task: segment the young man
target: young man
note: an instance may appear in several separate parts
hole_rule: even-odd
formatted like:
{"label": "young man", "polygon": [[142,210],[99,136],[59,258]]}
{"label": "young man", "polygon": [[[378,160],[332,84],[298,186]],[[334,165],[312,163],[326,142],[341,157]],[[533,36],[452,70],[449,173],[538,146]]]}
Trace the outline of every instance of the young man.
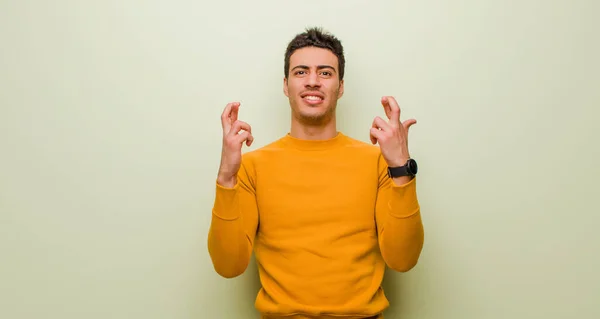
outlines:
{"label": "young man", "polygon": [[250,146],[253,141],[250,125],[238,119],[239,102],[227,104],[222,115],[223,139],[221,162],[216,182],[216,193],[208,241],[208,249],[216,272],[227,279],[244,273],[254,250],[262,286],[256,300],[256,306],[263,319],[338,318],[383,318],[382,312],[389,304],[381,287],[385,267],[404,272],[414,267],[422,250],[424,234],[416,191],[416,162],[410,158],[407,142],[408,129],[416,120],[400,121],[400,109],[393,97],[383,97],[381,101],[388,120],[376,116],[369,133],[372,145],[348,137],[336,129],[336,106],[344,91],[344,61],[343,47],[337,38],[318,29],[308,29],[290,41],[285,56],[283,91],[289,99],[292,115],[290,133],[259,149],[242,154],[243,144]]}

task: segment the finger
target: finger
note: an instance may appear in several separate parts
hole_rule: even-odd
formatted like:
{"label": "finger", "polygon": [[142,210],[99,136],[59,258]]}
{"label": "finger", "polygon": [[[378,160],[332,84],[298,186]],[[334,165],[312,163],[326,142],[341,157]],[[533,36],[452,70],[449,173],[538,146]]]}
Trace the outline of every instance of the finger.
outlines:
{"label": "finger", "polygon": [[377,116],[372,123],[371,131],[370,137],[372,144],[376,144],[378,140],[381,136],[382,131],[385,130],[389,130],[390,128],[388,123],[380,117]]}
{"label": "finger", "polygon": [[391,108],[387,102],[386,97],[382,97],[381,102],[384,108],[384,110],[388,119],[390,119],[392,114]]}
{"label": "finger", "polygon": [[249,146],[251,146],[252,142],[253,144],[254,139],[252,134],[249,134],[249,136],[246,141],[246,145]]}
{"label": "finger", "polygon": [[[233,108],[239,108],[239,102],[232,102],[227,104],[221,116],[222,127],[225,133],[228,133],[231,128],[232,124],[235,121],[231,121],[231,116]],[[237,110],[236,112],[236,118],[237,116]]]}
{"label": "finger", "polygon": [[233,123],[238,120],[239,109],[240,105],[239,103],[235,103],[232,107],[231,110],[230,119],[231,123]]}
{"label": "finger", "polygon": [[392,128],[389,123],[382,119],[381,117],[377,116],[376,116],[372,124],[372,127],[386,131],[390,131]]}
{"label": "finger", "polygon": [[400,108],[398,104],[394,98],[390,96],[387,96],[382,98],[382,104],[385,108],[389,108],[390,113],[388,117],[390,119],[390,123],[395,126],[397,127],[399,125],[400,121]]}
{"label": "finger", "polygon": [[370,139],[372,144],[376,144],[377,143],[377,139],[375,135],[374,136],[373,131],[379,131],[373,128],[371,128],[370,131]]}
{"label": "finger", "polygon": [[373,127],[370,130],[370,139],[372,143],[372,144],[376,144],[381,137],[382,132],[377,128]]}
{"label": "finger", "polygon": [[241,144],[245,142],[247,146],[250,146],[252,143],[254,139],[252,135],[249,131],[245,131],[239,134],[235,137],[238,144]]}
{"label": "finger", "polygon": [[232,127],[228,134],[231,136],[233,136],[241,133],[239,132],[242,130],[252,133],[251,132],[251,127],[248,123],[238,120],[234,122]]}

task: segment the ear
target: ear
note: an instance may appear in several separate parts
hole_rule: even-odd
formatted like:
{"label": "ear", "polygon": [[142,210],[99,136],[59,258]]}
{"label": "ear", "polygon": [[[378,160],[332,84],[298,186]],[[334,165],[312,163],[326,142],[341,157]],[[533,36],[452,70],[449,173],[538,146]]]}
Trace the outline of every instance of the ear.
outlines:
{"label": "ear", "polygon": [[338,99],[342,97],[344,92],[344,80],[341,80],[340,82],[338,95]]}
{"label": "ear", "polygon": [[287,97],[289,97],[288,86],[288,81],[286,77],[284,77],[283,85],[283,89],[284,93]]}

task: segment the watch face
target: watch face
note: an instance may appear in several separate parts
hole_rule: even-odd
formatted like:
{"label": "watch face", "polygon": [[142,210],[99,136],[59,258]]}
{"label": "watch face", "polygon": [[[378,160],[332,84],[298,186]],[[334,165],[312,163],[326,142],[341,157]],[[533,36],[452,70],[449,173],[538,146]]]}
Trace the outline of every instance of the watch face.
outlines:
{"label": "watch face", "polygon": [[414,159],[410,159],[407,164],[408,168],[409,171],[414,175],[416,175],[418,170],[418,167],[416,161]]}

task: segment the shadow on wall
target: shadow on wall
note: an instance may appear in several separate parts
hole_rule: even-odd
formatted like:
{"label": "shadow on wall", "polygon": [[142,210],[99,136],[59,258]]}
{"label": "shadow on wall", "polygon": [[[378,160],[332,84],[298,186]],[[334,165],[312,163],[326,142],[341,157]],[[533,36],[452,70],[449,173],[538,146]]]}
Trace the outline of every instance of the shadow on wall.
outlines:
{"label": "shadow on wall", "polygon": [[250,314],[247,318],[255,318],[259,315],[255,307],[255,303],[256,297],[261,287],[255,258],[253,254],[249,265],[244,274],[240,276],[239,280],[235,280],[236,283],[233,289],[237,302],[230,305],[235,308],[227,312],[237,314],[243,313]]}
{"label": "shadow on wall", "polygon": [[399,313],[399,309],[402,309],[402,305],[397,303],[399,300],[403,300],[400,295],[401,294],[401,290],[400,286],[401,282],[400,278],[400,274],[387,268],[382,284],[383,289],[386,296],[390,303],[390,307],[384,312],[384,318],[394,318],[398,317]]}

